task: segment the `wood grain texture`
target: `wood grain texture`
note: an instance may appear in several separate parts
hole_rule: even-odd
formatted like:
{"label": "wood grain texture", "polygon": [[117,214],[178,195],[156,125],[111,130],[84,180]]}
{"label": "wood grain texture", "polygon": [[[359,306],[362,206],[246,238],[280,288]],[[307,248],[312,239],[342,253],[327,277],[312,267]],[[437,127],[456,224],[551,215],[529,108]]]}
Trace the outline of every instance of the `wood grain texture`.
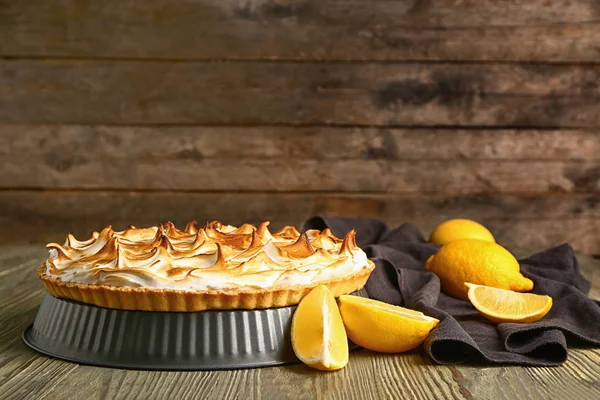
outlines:
{"label": "wood grain texture", "polygon": [[3,160],[0,188],[60,188],[270,191],[337,191],[478,193],[485,192],[597,192],[600,188],[600,133],[595,131],[449,130],[350,128],[295,128],[275,127],[253,128],[211,127],[112,127],[102,126],[0,125],[0,155]]}
{"label": "wood grain texture", "polygon": [[9,248],[2,248],[0,262],[0,397],[7,399],[42,398],[72,371],[77,368],[77,365],[44,357],[30,351],[21,341],[21,333],[34,317],[36,308],[39,304],[44,292],[43,287],[34,272],[36,267],[47,251],[38,247],[32,247],[14,246]]}
{"label": "wood grain texture", "polygon": [[[94,397],[101,389],[103,394],[112,398],[128,398],[134,395],[144,398],[191,398],[198,397],[214,399],[282,399],[292,398],[300,400],[319,399],[345,399],[386,398],[397,396],[423,398],[461,398],[447,369],[434,367],[425,357],[413,352],[393,360],[385,356],[362,351],[353,353],[351,363],[341,371],[329,374],[316,374],[305,365],[293,365],[282,368],[270,368],[221,372],[176,372],[114,371],[110,374],[97,375],[97,368],[80,366],[75,374],[77,378],[90,383],[74,390],[68,387],[70,380],[66,380],[47,395],[57,399],[67,399],[74,395],[84,398]],[[373,371],[378,371],[377,377],[373,375]]]}
{"label": "wood grain texture", "polygon": [[[0,378],[0,392],[5,399],[36,398],[40,399],[127,398],[186,399],[202,398],[209,399],[352,399],[375,398],[453,399],[500,398],[509,399],[596,398],[599,394],[598,386],[600,354],[599,349],[570,349],[568,361],[560,367],[542,368],[461,366],[446,366],[434,365],[418,351],[393,356],[361,351],[353,353],[349,365],[343,370],[333,373],[318,373],[302,365],[235,371],[183,372],[132,371],[84,366],[56,360],[39,355],[25,347],[20,340],[20,333],[34,317],[35,306],[40,302],[43,292],[34,270],[46,253],[42,246],[1,246],[0,251]],[[588,256],[578,255],[582,272],[592,283],[596,298],[600,298],[600,264]],[[539,249],[518,248],[512,251],[521,256],[534,252]]]}
{"label": "wood grain texture", "polygon": [[[600,380],[600,370],[597,368],[589,368],[584,365],[588,364],[596,366],[600,364],[600,352],[597,348],[592,350],[581,350],[569,351],[569,361],[565,366],[564,370],[558,371],[552,368],[527,368],[527,373],[536,384],[540,387],[538,392],[541,396],[549,398],[600,398],[600,387],[598,383]],[[546,387],[539,385],[541,381],[549,383]],[[575,386],[572,382],[576,382]]]}
{"label": "wood grain texture", "polygon": [[569,349],[569,359],[561,367],[475,367],[471,366],[449,367],[454,377],[464,390],[464,398],[485,399],[560,399],[566,398],[579,399],[598,398],[600,391],[597,383],[599,375],[598,368],[594,367],[600,358],[600,351],[596,349]]}
{"label": "wood grain texture", "polygon": [[114,0],[83,4],[75,0],[4,1],[0,16],[0,55],[35,57],[66,57],[216,59],[374,60],[525,60],[570,62],[577,61],[599,61],[600,32],[598,18],[600,10],[594,0],[559,1],[495,2],[430,0],[426,2],[409,0],[365,2],[359,0],[329,1],[307,0],[297,1],[275,0],[256,0],[245,2],[234,0],[182,1],[147,0],[143,2]]}
{"label": "wood grain texture", "polygon": [[87,160],[85,154],[71,153],[45,159],[33,159],[28,163],[11,155],[3,159],[10,171],[3,175],[0,184],[2,188],[93,189],[130,189],[228,191],[250,192],[261,191],[278,192],[301,191],[415,193],[477,194],[484,193],[537,193],[560,192],[597,193],[600,189],[600,162],[478,161],[424,161],[346,160],[333,161],[275,160],[233,160],[147,159],[134,163],[127,159],[105,159]]}
{"label": "wood grain texture", "polygon": [[393,125],[434,126],[596,127],[600,125],[600,85],[600,66],[583,65],[575,66],[525,64],[484,65],[480,64],[359,63],[227,62],[210,63],[204,62],[21,60],[2,60],[0,67],[0,122],[9,123],[128,124],[234,124],[281,124],[288,125],[325,124],[387,126]]}
{"label": "wood grain texture", "polygon": [[170,220],[181,226],[191,220],[205,221],[217,219],[232,224],[248,222],[257,224],[265,220],[271,221],[273,229],[289,224],[299,226],[309,217],[315,215],[342,215],[380,218],[392,226],[407,222],[416,223],[426,237],[436,225],[449,218],[461,217],[474,219],[486,224],[502,244],[514,246],[536,245],[544,248],[567,241],[576,249],[588,254],[600,254],[600,220],[598,195],[482,195],[466,196],[426,195],[401,196],[387,195],[314,193],[282,194],[261,193],[251,194],[229,193],[105,192],[0,191],[0,223],[5,228],[0,235],[0,242],[6,243],[64,241],[67,231],[85,239],[94,231],[111,224],[117,229],[123,229],[130,225],[147,226]]}
{"label": "wood grain texture", "polygon": [[349,127],[307,127],[263,126],[259,127],[163,126],[158,127],[81,125],[14,125],[0,124],[0,156],[21,158],[23,165],[41,159],[48,162],[53,158],[66,169],[72,158],[83,157],[94,160],[103,159],[111,160],[128,159],[133,163],[143,160],[159,161],[163,159],[198,159],[247,160],[274,159],[327,161],[332,160],[368,160],[379,159],[401,161],[460,161],[469,160],[492,161],[600,161],[600,130],[472,129],[441,129]]}

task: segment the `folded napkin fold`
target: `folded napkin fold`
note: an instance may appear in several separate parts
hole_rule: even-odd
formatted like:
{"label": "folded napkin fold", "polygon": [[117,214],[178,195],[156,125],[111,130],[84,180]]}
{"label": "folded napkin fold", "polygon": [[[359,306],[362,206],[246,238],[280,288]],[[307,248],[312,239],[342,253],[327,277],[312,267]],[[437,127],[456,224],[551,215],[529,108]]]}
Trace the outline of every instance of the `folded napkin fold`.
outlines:
{"label": "folded napkin fold", "polygon": [[506,323],[495,324],[482,317],[469,302],[456,299],[440,291],[440,281],[436,275],[425,271],[424,262],[440,247],[426,242],[418,228],[408,222],[391,230],[381,221],[373,219],[317,216],[306,221],[303,229],[322,229],[329,227],[336,236],[342,237],[351,229],[357,230],[357,243],[377,265],[365,286],[369,297],[388,303],[415,309],[440,320],[438,326],[433,330],[424,344],[425,351],[435,362],[444,364],[471,363],[515,364],[537,366],[549,366],[561,364],[567,359],[567,345],[590,346],[600,346],[600,304],[588,298],[590,283],[580,274],[577,260],[571,247],[565,244],[519,260],[522,274],[534,281],[534,293],[550,295],[553,299],[553,308],[541,321],[526,324]]}

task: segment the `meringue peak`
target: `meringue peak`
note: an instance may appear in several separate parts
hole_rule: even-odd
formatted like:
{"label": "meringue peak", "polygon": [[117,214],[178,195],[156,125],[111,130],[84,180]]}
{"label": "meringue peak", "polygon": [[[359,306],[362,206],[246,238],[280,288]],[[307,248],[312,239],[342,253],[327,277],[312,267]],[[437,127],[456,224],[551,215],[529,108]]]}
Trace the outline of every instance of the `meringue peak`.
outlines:
{"label": "meringue peak", "polygon": [[199,227],[196,221],[190,221],[182,231],[169,221],[158,225],[144,228],[130,227],[121,231],[114,231],[111,225],[98,232],[93,232],[89,239],[80,241],[68,233],[65,244],[49,243],[50,256],[46,263],[47,274],[64,281],[134,287],[145,286],[186,290],[202,290],[218,288],[232,288],[248,285],[260,287],[277,284],[283,285],[300,284],[353,272],[368,267],[366,254],[356,245],[355,230],[350,231],[343,239],[337,238],[328,228],[322,231],[312,230],[302,233],[292,226],[286,226],[274,233],[269,230],[270,222],[266,221],[258,225],[244,224],[239,226],[225,225],[218,221],[207,222],[203,227]]}
{"label": "meringue peak", "polygon": [[315,253],[315,249],[312,247],[310,242],[306,233],[300,235],[295,243],[285,246],[280,247],[281,250],[283,250],[293,257],[300,258],[308,257]]}
{"label": "meringue peak", "polygon": [[275,236],[280,237],[284,239],[291,239],[296,240],[300,236],[300,232],[293,226],[285,226],[278,231],[273,234]]}
{"label": "meringue peak", "polygon": [[348,255],[352,255],[352,250],[358,247],[356,243],[356,231],[352,228],[346,235],[342,243],[339,253],[341,254]]}
{"label": "meringue peak", "polygon": [[196,234],[198,231],[197,221],[194,220],[187,223],[184,229],[185,232],[191,234]]}

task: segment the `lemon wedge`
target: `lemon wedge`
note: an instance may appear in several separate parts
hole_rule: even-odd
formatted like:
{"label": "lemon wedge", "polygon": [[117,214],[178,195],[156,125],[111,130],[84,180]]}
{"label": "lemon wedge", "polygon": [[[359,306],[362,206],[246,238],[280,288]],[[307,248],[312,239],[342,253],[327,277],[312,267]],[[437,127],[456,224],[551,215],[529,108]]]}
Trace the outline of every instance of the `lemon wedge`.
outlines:
{"label": "lemon wedge", "polygon": [[344,295],[339,298],[339,307],[348,337],[356,344],[370,350],[385,353],[400,353],[414,348],[422,344],[433,328],[437,325],[439,321],[420,312],[374,300],[351,295]]}
{"label": "lemon wedge", "polygon": [[300,360],[307,365],[318,370],[329,371],[339,370],[347,365],[349,358],[348,342],[343,322],[335,299],[327,287],[322,284],[313,289],[302,299],[297,308],[292,319],[291,335],[293,351]]}
{"label": "lemon wedge", "polygon": [[538,321],[546,315],[552,307],[553,302],[550,296],[527,293],[522,293],[486,286],[469,283],[464,283],[468,290],[468,298],[475,308],[483,315],[487,318],[495,322],[506,322],[525,323]]}

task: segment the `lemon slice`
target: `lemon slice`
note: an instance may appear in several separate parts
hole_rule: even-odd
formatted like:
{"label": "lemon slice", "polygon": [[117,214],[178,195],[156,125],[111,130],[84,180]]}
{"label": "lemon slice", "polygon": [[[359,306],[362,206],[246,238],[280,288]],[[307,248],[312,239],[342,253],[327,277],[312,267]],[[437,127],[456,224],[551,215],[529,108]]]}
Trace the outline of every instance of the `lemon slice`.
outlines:
{"label": "lemon slice", "polygon": [[553,302],[550,296],[527,293],[523,293],[470,283],[464,283],[468,288],[468,298],[475,308],[483,315],[487,318],[495,322],[513,322],[524,323],[537,321],[544,317],[551,309]]}
{"label": "lemon slice", "polygon": [[320,285],[311,290],[300,302],[292,319],[291,335],[293,351],[302,362],[315,369],[326,371],[338,370],[346,366],[349,359],[349,353],[347,337],[342,319],[334,297],[326,286]]}
{"label": "lemon slice", "polygon": [[339,298],[339,307],[348,337],[355,343],[369,350],[385,353],[398,353],[412,349],[420,345],[427,337],[432,329],[437,325],[439,321],[420,312],[374,300],[350,295],[344,295]]}

